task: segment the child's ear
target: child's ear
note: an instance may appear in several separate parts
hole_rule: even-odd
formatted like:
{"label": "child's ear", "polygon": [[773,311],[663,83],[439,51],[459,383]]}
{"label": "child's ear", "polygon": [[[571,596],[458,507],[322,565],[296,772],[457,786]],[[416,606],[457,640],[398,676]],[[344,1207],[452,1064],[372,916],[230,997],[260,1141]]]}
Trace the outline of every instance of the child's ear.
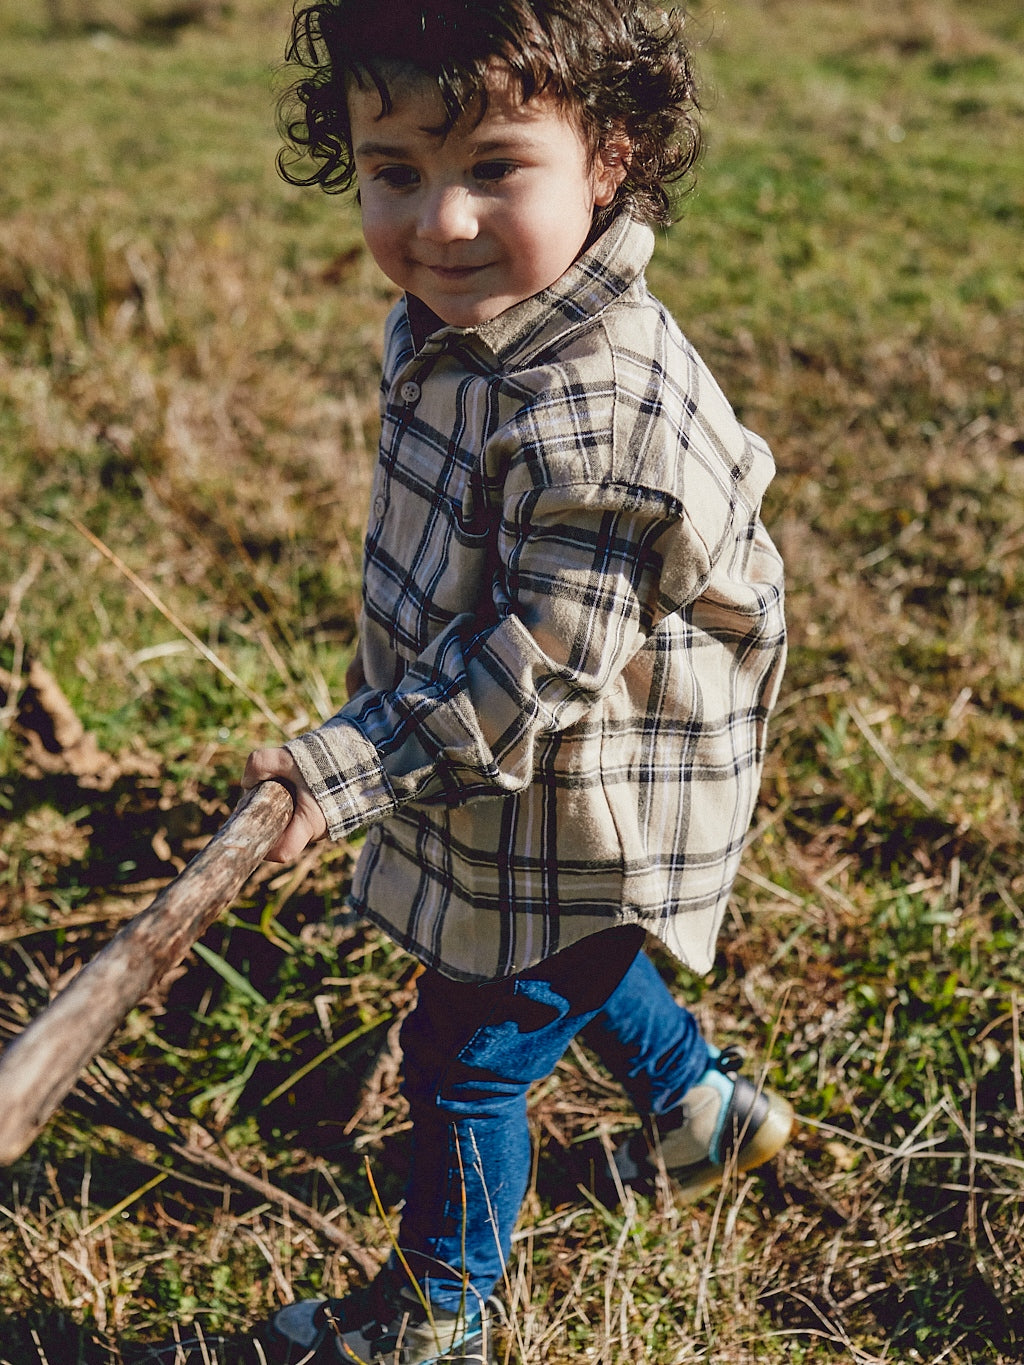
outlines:
{"label": "child's ear", "polygon": [[630,141],[624,131],[615,130],[605,138],[598,152],[594,168],[595,182],[595,204],[600,207],[605,207],[611,204],[619,188],[626,176],[632,152]]}

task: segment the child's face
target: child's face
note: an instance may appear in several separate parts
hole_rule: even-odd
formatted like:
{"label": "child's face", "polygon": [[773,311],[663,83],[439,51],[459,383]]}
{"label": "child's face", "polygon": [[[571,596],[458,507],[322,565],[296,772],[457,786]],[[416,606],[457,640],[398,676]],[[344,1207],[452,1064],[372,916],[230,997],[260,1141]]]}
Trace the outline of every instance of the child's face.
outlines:
{"label": "child's face", "polygon": [[418,297],[447,324],[466,327],[483,323],[554,283],[578,257],[591,230],[595,207],[609,205],[626,172],[620,158],[593,158],[575,119],[549,96],[523,103],[508,82],[495,77],[482,121],[465,116],[444,139],[431,129],[443,124],[444,108],[435,84],[414,72],[389,81],[394,108],[382,117],[378,92],[350,88],[348,100],[365,240],[378,265],[396,285]]}

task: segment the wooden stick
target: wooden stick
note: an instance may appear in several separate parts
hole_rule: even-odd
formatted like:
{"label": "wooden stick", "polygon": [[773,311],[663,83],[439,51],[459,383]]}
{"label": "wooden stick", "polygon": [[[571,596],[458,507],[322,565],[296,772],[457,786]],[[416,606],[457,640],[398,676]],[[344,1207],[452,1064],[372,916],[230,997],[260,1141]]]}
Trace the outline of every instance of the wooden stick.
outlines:
{"label": "wooden stick", "polygon": [[290,792],[278,782],[265,782],[244,795],[234,812],[204,849],[147,909],[126,925],[7,1048],[0,1059],[0,1165],[10,1164],[24,1153],[88,1065],[102,1049],[130,1011],[185,954],[235,896],[286,827],[294,809]]}

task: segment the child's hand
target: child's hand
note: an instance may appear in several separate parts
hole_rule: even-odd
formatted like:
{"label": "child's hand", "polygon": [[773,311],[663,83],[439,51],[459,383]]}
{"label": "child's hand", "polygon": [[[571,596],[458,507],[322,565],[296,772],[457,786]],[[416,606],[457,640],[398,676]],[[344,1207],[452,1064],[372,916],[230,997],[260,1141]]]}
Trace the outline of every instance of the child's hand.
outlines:
{"label": "child's hand", "polygon": [[266,854],[266,860],[274,862],[287,862],[295,860],[307,846],[323,837],[326,832],[326,820],[303,778],[291,754],[285,748],[270,748],[255,751],[248,756],[242,780],[243,790],[249,790],[265,779],[278,779],[291,790],[294,798],[294,812],[292,818],[278,841]]}

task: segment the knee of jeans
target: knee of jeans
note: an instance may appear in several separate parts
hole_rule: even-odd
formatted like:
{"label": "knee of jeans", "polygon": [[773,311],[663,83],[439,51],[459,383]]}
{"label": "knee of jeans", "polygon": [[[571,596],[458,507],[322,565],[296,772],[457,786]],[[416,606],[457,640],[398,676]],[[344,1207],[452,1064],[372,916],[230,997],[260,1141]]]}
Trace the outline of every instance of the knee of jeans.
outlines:
{"label": "knee of jeans", "polygon": [[439,1109],[454,1117],[474,1115],[496,1117],[524,1106],[527,1090],[536,1081],[550,1074],[563,1052],[565,1044],[558,1039],[555,1046],[539,1047],[529,1034],[523,1034],[514,1023],[507,1021],[479,1030],[454,1057],[430,1057],[423,1066],[417,1065],[417,1054],[405,1055],[401,1090],[411,1106],[421,1111]]}
{"label": "knee of jeans", "polygon": [[450,1069],[439,1076],[435,1084],[425,1083],[421,1077],[404,1075],[401,1087],[415,1125],[436,1122],[448,1124],[477,1120],[482,1122],[499,1121],[504,1124],[525,1120],[529,1082],[504,1082],[476,1073],[465,1074],[455,1062]]}

